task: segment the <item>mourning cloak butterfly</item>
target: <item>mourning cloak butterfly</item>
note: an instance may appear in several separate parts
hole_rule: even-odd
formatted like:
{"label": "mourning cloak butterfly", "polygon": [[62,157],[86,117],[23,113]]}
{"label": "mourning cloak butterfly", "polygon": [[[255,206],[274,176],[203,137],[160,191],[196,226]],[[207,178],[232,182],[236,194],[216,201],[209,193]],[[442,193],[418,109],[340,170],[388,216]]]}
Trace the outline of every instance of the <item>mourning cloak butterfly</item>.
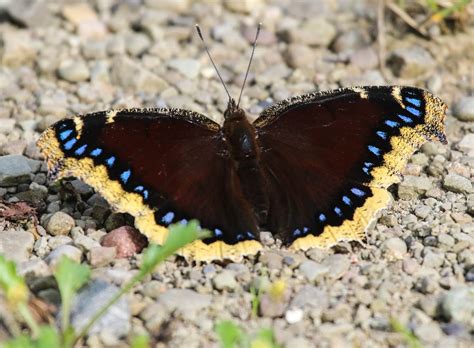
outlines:
{"label": "mourning cloak butterfly", "polygon": [[212,237],[192,244],[181,251],[182,255],[199,261],[220,258],[240,259],[245,254],[255,253],[262,247],[258,240],[260,228],[267,229],[292,248],[328,247],[342,240],[360,240],[378,211],[386,207],[391,197],[386,188],[399,180],[398,175],[413,152],[427,140],[438,140],[445,143],[444,123],[446,106],[441,100],[425,90],[412,87],[385,86],[347,88],[298,96],[280,102],[264,110],[253,123],[249,122],[244,111],[230,98],[224,117],[223,127],[198,113],[180,109],[133,109],[104,111],[62,120],[47,129],[39,139],[38,145],[47,160],[50,173],[57,178],[75,176],[92,186],[117,210],[135,216],[135,226],[152,241],[161,244],[167,236],[169,224],[198,218],[202,226],[214,232]]}

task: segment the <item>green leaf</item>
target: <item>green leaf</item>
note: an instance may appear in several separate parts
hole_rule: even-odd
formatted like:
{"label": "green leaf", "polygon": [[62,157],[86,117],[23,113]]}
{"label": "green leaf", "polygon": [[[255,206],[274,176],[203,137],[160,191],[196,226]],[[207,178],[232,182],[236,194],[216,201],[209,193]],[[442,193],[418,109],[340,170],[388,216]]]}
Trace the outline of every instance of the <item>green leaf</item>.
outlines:
{"label": "green leaf", "polygon": [[168,226],[169,232],[168,236],[163,246],[151,245],[144,251],[141,267],[141,272],[144,273],[152,272],[157,265],[186,245],[198,239],[206,238],[211,235],[209,231],[200,228],[198,221],[193,220],[186,224],[179,223]]}
{"label": "green leaf", "polygon": [[273,331],[270,329],[261,329],[257,334],[251,341],[250,346],[250,348],[279,348],[280,346],[275,340]]}
{"label": "green leaf", "polygon": [[150,339],[148,335],[139,335],[132,338],[131,348],[149,348],[150,346]]}
{"label": "green leaf", "polygon": [[35,346],[33,342],[31,337],[26,335],[20,335],[8,341],[1,343],[0,344],[0,348],[35,348]]}
{"label": "green leaf", "polygon": [[219,338],[220,342],[220,348],[234,348],[239,347],[239,345],[247,340],[246,336],[242,330],[232,321],[222,321],[217,324],[215,328],[215,332],[216,332]]}
{"label": "green leaf", "polygon": [[40,328],[39,336],[36,342],[35,346],[38,348],[61,348],[61,342],[59,334],[53,327],[48,326],[44,326]]}
{"label": "green leaf", "polygon": [[66,257],[62,257],[60,260],[54,273],[57,282],[61,297],[62,305],[62,330],[66,330],[69,325],[70,308],[73,296],[82,286],[86,284],[89,279],[90,273],[90,268],[86,265],[81,265]]}
{"label": "green leaf", "polygon": [[422,348],[423,346],[416,336],[415,336],[409,328],[404,325],[398,320],[396,318],[392,318],[390,322],[393,331],[398,333],[402,335],[402,336],[405,340],[407,344],[410,348]]}
{"label": "green leaf", "polygon": [[29,291],[23,278],[17,274],[15,262],[6,260],[4,256],[0,254],[0,287],[4,292],[8,303],[14,306],[18,305],[20,303],[26,303],[29,295]]}

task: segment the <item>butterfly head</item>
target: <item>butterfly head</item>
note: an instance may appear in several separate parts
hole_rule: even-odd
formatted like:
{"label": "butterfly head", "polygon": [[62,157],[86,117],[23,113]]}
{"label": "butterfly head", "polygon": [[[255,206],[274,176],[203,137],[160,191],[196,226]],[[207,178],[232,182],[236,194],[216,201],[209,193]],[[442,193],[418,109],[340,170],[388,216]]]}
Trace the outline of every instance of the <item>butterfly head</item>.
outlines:
{"label": "butterfly head", "polygon": [[244,110],[240,108],[233,98],[230,98],[226,109],[224,113],[224,117],[226,120],[229,119],[240,119],[245,118],[245,114]]}

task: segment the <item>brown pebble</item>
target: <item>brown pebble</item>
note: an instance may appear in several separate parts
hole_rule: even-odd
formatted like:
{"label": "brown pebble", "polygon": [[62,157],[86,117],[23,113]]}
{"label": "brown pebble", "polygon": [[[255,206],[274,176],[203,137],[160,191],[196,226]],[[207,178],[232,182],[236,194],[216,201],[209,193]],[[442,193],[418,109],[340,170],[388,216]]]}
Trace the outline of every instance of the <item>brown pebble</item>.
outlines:
{"label": "brown pebble", "polygon": [[130,226],[123,226],[109,232],[101,241],[101,245],[105,247],[115,247],[117,252],[116,258],[123,258],[130,257],[142,251],[147,244],[147,240],[145,236],[141,234],[138,230]]}

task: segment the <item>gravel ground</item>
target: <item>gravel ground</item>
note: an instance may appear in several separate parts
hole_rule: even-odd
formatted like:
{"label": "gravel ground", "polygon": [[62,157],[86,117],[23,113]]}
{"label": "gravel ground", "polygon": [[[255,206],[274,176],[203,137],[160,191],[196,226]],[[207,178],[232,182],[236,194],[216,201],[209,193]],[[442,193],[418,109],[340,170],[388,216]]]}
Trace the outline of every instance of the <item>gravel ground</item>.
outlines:
{"label": "gravel ground", "polygon": [[[369,347],[406,346],[403,336],[390,329],[391,317],[410,328],[425,347],[465,347],[473,345],[474,320],[474,187],[474,101],[473,93],[474,29],[472,21],[464,21],[462,30],[435,25],[428,29],[434,39],[428,41],[413,33],[398,17],[386,16],[386,48],[387,78],[379,71],[376,41],[376,8],[371,1],[323,1],[252,0],[245,1],[99,0],[86,2],[56,1],[0,0],[0,8],[0,162],[0,198],[8,202],[27,201],[39,206],[39,237],[32,234],[32,224],[11,224],[0,220],[0,252],[15,260],[35,294],[56,304],[59,296],[49,276],[61,254],[92,265],[94,281],[82,292],[75,309],[73,322],[78,328],[96,306],[108,299],[135,271],[145,242],[137,235],[128,216],[111,212],[104,200],[79,181],[72,180],[62,186],[46,179],[46,168],[34,144],[41,130],[63,117],[115,107],[177,107],[193,109],[221,122],[227,99],[193,27],[198,21],[207,37],[212,54],[233,95],[238,95],[257,22],[264,23],[250,78],[242,100],[243,108],[256,115],[271,102],[308,91],[362,84],[410,84],[428,88],[450,105],[447,127],[449,145],[427,144],[411,159],[400,184],[392,187],[394,202],[370,232],[365,245],[344,243],[333,249],[291,253],[274,246],[240,263],[187,264],[179,258],[168,260],[94,329],[86,342],[91,347],[124,345],[129,337],[146,331],[163,346],[216,347],[215,322],[230,318],[249,332],[271,326],[283,347]],[[252,316],[250,288],[262,288],[259,316]],[[277,300],[264,290],[277,281],[285,289]]]}

